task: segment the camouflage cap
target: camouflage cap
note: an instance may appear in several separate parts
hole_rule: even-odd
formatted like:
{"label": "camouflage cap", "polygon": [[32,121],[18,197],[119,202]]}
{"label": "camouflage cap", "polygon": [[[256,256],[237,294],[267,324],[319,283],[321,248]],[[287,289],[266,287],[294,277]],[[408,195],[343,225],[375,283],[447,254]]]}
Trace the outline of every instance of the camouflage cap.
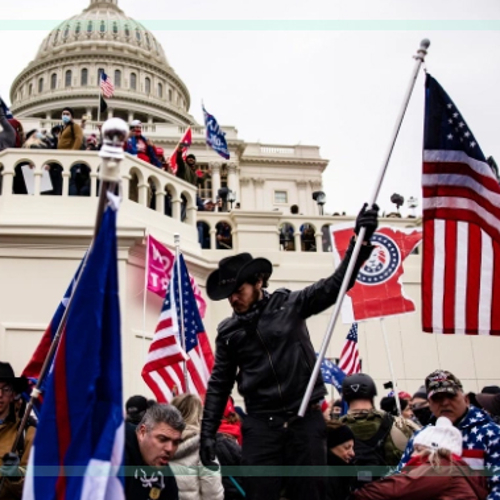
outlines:
{"label": "camouflage cap", "polygon": [[427,397],[430,398],[437,393],[446,393],[455,395],[459,392],[463,390],[462,384],[458,378],[454,376],[451,372],[443,370],[436,370],[426,377],[425,382]]}

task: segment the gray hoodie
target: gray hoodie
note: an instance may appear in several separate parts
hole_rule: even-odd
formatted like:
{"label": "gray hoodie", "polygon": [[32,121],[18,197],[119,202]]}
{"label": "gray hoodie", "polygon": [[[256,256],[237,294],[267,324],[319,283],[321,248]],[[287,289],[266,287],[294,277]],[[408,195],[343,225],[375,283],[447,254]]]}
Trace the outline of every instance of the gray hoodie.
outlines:
{"label": "gray hoodie", "polygon": [[16,141],[16,134],[15,130],[8,121],[3,110],[0,106],[0,125],[3,130],[0,134],[0,151],[5,150],[3,149],[15,147]]}

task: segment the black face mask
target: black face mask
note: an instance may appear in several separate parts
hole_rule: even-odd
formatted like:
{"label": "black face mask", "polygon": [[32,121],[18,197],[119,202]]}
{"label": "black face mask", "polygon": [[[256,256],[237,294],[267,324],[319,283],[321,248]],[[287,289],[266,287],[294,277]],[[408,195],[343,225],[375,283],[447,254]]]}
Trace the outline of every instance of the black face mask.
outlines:
{"label": "black face mask", "polygon": [[413,412],[415,416],[423,427],[429,424],[431,419],[433,415],[429,407],[423,407],[425,408],[413,409]]}

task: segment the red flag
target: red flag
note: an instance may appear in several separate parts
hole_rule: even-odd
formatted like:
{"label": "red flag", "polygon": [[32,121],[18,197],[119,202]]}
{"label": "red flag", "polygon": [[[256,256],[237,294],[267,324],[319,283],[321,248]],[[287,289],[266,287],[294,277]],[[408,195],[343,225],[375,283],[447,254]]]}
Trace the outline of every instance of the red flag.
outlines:
{"label": "red flag", "polygon": [[[172,273],[175,256],[170,250],[152,236],[148,235],[146,252],[148,257],[147,282],[147,289],[155,293],[163,298],[165,296]],[[189,275],[190,279],[190,284],[193,289],[198,307],[202,318],[206,315],[206,303],[201,292],[193,276]]]}
{"label": "red flag", "polygon": [[[421,241],[422,233],[421,228],[405,229],[399,229],[388,227],[382,227],[372,236],[372,243],[375,247],[370,257],[361,269],[358,275],[355,286],[347,293],[342,305],[342,318],[345,323],[406,313],[415,311],[415,306],[412,300],[404,295],[401,279],[403,272],[403,261]],[[344,257],[349,241],[353,234],[352,227],[346,229],[344,225],[331,226],[333,248],[338,260]]]}
{"label": "red flag", "polygon": [[[179,144],[185,144],[188,146],[182,146],[182,153],[184,160],[186,157],[189,146],[192,144],[192,134],[191,127],[188,127],[180,141]],[[176,174],[178,166],[177,165],[177,154],[178,146],[171,155],[170,160],[170,166],[173,174]]]}
{"label": "red flag", "polygon": [[[207,383],[214,364],[213,353],[201,319],[187,269],[182,255],[180,255],[180,277],[178,273],[178,266],[174,264],[173,275],[170,281],[157,328],[151,345],[146,363],[142,371],[143,378],[155,395],[159,402],[169,402],[177,394],[188,392],[194,394],[198,394],[202,399],[206,393]],[[185,351],[181,348],[181,336],[184,329]],[[182,328],[180,315],[177,313],[182,310],[184,318],[184,324]],[[187,385],[184,370],[186,365]]]}

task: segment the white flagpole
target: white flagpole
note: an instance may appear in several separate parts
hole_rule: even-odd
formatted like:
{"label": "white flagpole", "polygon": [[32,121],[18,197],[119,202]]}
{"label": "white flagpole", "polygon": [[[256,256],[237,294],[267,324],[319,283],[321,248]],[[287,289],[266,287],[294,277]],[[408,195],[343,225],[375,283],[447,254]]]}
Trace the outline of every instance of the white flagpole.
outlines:
{"label": "white flagpole", "polygon": [[97,123],[101,122],[100,121],[100,117],[101,91],[101,87],[100,85],[102,76],[98,71],[98,97],[97,116]]}
{"label": "white flagpole", "polygon": [[388,362],[392,384],[393,384],[393,388],[395,400],[396,405],[399,416],[402,416],[401,406],[398,393],[399,393],[397,385],[397,380],[395,376],[388,340],[387,333],[385,327],[384,319],[383,316],[380,320],[380,325],[382,330]]}
{"label": "white flagpole", "polygon": [[[298,415],[302,417],[305,415],[314,387],[320,371],[321,364],[325,356],[341,307],[343,299],[345,295],[365,236],[366,228],[362,227],[357,237],[355,246],[341,286],[337,300],[329,322],[325,336],[306,390],[299,409]],[[394,132],[383,163],[371,198],[367,206],[370,207],[376,202],[395,144],[420,68],[425,59],[430,42],[429,40],[425,39],[421,41],[419,49],[414,57],[416,61],[409,85],[406,92],[403,103],[396,122]]]}
{"label": "white flagpole", "polygon": [[[184,352],[186,352],[186,342],[185,333],[184,314],[183,299],[181,275],[180,260],[179,258],[181,254],[180,249],[180,234],[175,232],[174,236],[174,240],[176,256],[176,267],[178,279],[178,295],[180,315],[180,335],[181,345]],[[183,361],[183,372],[186,390],[186,393],[189,393],[188,377],[187,368],[187,361]]]}

